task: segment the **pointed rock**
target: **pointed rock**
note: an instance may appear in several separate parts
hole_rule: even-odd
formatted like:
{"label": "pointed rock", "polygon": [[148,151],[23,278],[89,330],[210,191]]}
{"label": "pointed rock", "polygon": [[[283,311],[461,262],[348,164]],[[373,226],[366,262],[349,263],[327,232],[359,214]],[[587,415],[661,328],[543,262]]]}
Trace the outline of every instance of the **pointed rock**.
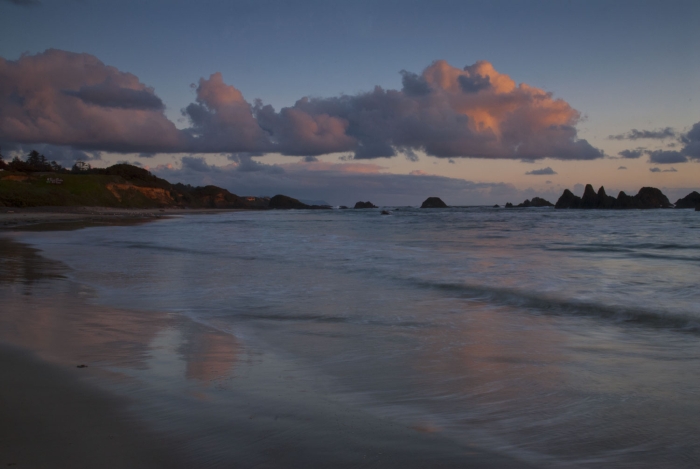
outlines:
{"label": "pointed rock", "polygon": [[448,207],[440,198],[436,197],[430,197],[424,201],[421,206],[421,208],[448,208]]}
{"label": "pointed rock", "polygon": [[565,189],[562,195],[555,204],[555,208],[560,209],[580,208],[581,201],[581,197],[575,196],[569,189]]}

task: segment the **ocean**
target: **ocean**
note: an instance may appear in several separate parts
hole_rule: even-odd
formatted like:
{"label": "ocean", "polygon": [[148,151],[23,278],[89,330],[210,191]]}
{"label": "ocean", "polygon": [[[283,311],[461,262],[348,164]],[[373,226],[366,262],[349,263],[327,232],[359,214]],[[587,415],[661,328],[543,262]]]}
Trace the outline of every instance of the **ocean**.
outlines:
{"label": "ocean", "polygon": [[[75,329],[90,328],[91,337],[108,337],[85,358],[111,376],[111,388],[133,399],[132,409],[160,430],[190,435],[191,451],[200,451],[202,466],[216,466],[234,458],[249,468],[267,459],[263,452],[308,451],[331,468],[336,457],[354,467],[384,467],[382,450],[410,455],[418,468],[422,456],[457,461],[470,451],[479,451],[535,467],[691,468],[700,466],[700,218],[694,210],[604,210],[505,209],[472,207],[431,210],[401,207],[384,216],[377,210],[244,211],[180,217],[133,226],[88,228],[75,231],[17,232],[10,238],[35,248],[60,274],[40,282],[17,283],[4,291],[50,304],[59,294],[104,312],[106,307],[134,315],[129,324],[83,319]],[[53,327],[49,312],[26,327]],[[233,443],[254,434],[247,451]]]}

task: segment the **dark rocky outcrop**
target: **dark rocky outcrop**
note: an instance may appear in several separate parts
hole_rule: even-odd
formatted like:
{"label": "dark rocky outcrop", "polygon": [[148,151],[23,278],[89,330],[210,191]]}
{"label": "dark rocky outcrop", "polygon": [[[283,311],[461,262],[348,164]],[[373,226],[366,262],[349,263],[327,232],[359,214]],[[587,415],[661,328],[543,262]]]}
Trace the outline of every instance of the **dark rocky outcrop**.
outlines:
{"label": "dark rocky outcrop", "polygon": [[603,208],[607,209],[610,208],[614,208],[617,200],[613,197],[607,195],[603,186],[601,186],[597,194],[597,204],[596,208]]}
{"label": "dark rocky outcrop", "polygon": [[562,195],[558,200],[555,205],[555,209],[573,209],[580,208],[581,202],[581,198],[575,195],[569,190],[565,189]]}
{"label": "dark rocky outcrop", "polygon": [[421,208],[448,208],[448,207],[440,198],[436,197],[429,197],[422,203]]}
{"label": "dark rocky outcrop", "polygon": [[522,203],[518,204],[516,207],[522,208],[533,207],[552,207],[555,205],[550,202],[542,198],[537,197],[533,197],[532,200],[527,199]]}
{"label": "dark rocky outcrop", "polygon": [[369,201],[364,202],[360,201],[355,204],[354,209],[358,209],[375,208],[379,208],[373,204]]}
{"label": "dark rocky outcrop", "polygon": [[638,208],[670,208],[672,205],[668,199],[659,189],[651,187],[643,187],[634,198],[638,200],[641,206]]}
{"label": "dark rocky outcrop", "polygon": [[675,208],[690,209],[700,207],[700,192],[694,191],[689,194],[683,198],[679,199],[675,204]]}
{"label": "dark rocky outcrop", "polygon": [[308,209],[312,207],[303,203],[298,200],[288,196],[278,194],[270,199],[268,207],[272,209]]}
{"label": "dark rocky outcrop", "polygon": [[492,207],[495,208],[500,208],[500,205],[496,204]]}
{"label": "dark rocky outcrop", "polygon": [[570,191],[566,189],[555,205],[555,208],[610,209],[635,209],[668,208],[672,206],[667,198],[659,189],[650,187],[644,187],[634,196],[629,196],[622,191],[618,195],[617,199],[607,195],[603,187],[600,188],[596,194],[591,184],[585,186],[583,197],[577,197]]}
{"label": "dark rocky outcrop", "polygon": [[386,210],[382,210],[381,213],[381,215],[388,215],[392,214],[390,212]]}
{"label": "dark rocky outcrop", "polygon": [[508,202],[505,204],[505,208],[512,208],[515,206],[512,203]]}

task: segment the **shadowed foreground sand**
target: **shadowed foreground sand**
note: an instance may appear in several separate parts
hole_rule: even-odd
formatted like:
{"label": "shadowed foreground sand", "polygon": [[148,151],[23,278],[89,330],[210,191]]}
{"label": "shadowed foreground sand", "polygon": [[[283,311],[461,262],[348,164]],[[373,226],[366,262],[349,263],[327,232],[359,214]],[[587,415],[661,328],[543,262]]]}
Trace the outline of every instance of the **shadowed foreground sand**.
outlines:
{"label": "shadowed foreground sand", "polygon": [[17,348],[2,346],[0,350],[0,429],[0,466],[27,468],[167,468],[190,467],[177,452],[178,444],[146,430],[141,424],[129,418],[124,410],[124,402],[93,387],[76,375],[85,369],[69,370],[50,365]]}

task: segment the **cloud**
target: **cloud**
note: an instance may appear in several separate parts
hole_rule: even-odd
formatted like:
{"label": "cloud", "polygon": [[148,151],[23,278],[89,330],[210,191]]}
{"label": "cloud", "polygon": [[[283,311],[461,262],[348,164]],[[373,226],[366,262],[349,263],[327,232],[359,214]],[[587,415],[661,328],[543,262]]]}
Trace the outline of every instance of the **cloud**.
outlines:
{"label": "cloud", "polygon": [[553,175],[557,174],[551,167],[547,167],[545,168],[539,169],[526,172],[525,174],[528,175]]}
{"label": "cloud", "polygon": [[277,110],[261,101],[247,102],[239,90],[224,82],[221,72],[200,79],[195,88],[197,98],[182,111],[190,127],[180,130],[164,116],[162,100],[135,76],[104,64],[92,55],[49,49],[43,53],[11,61],[0,58],[0,143],[45,143],[101,151],[148,153],[271,153],[305,157],[338,152],[353,154],[355,159],[389,157],[404,153],[410,160],[420,151],[432,156],[448,158],[467,157],[480,158],[589,160],[603,157],[604,153],[577,136],[576,126],[581,115],[562,99],[555,99],[549,92],[515,81],[484,60],[460,69],[441,61],[434,62],[419,74],[402,71],[402,90],[375,88],[369,92],[326,98],[301,98],[292,106]]}
{"label": "cloud", "polygon": [[657,167],[656,167],[649,168],[649,171],[652,172],[657,173],[661,172],[661,169]]}
{"label": "cloud", "polygon": [[164,115],[162,103],[153,90],[140,82],[136,76],[105,65],[94,56],[51,49],[36,55],[26,55],[15,61],[10,61],[0,58],[0,142],[6,143],[62,145],[87,150],[126,152],[165,152],[182,150],[184,142],[181,133]]}
{"label": "cloud", "polygon": [[69,96],[73,96],[81,99],[84,103],[109,108],[113,108],[143,110],[164,110],[164,105],[160,98],[155,95],[152,89],[148,88],[144,89],[133,89],[119,86],[109,78],[105,82],[95,85],[81,87],[79,90],[66,90],[62,92]]}
{"label": "cloud", "polygon": [[447,158],[464,157],[487,158],[538,159],[548,157],[560,159],[593,159],[602,157],[603,153],[577,137],[575,126],[581,116],[563,100],[553,98],[551,93],[523,84],[518,85],[507,75],[498,73],[490,63],[482,61],[462,69],[453,67],[444,61],[436,61],[419,75],[403,71],[403,90],[385,90],[379,87],[369,92],[330,98],[302,98],[291,107],[276,112],[271,106],[257,104],[254,112],[262,128],[269,132],[279,152],[286,154],[308,153],[313,154],[353,151],[356,159],[394,156],[406,148],[425,151],[428,155]]}
{"label": "cloud", "polygon": [[627,140],[650,139],[661,139],[659,140],[678,137],[676,132],[672,127],[667,127],[663,129],[651,130],[641,130],[633,129],[626,133],[615,135],[610,135],[607,139],[618,140]]}
{"label": "cloud", "polygon": [[688,158],[681,153],[682,152],[674,151],[657,150],[655,151],[647,152],[649,155],[649,163],[662,164],[684,163],[688,161]]}
{"label": "cloud", "polygon": [[681,153],[691,159],[700,160],[700,122],[693,125],[690,131],[685,134],[681,136],[681,141],[684,145],[684,147],[681,151]]}
{"label": "cloud", "polygon": [[619,152],[618,155],[619,155],[623,158],[630,159],[635,159],[641,157],[644,153],[645,155],[646,150],[642,148],[637,148],[639,149],[631,150],[624,150]]}
{"label": "cloud", "polygon": [[620,166],[616,169],[621,170],[627,170],[627,167],[625,166]]}
{"label": "cloud", "polygon": [[411,72],[402,69],[400,73],[402,76],[402,92],[408,96],[423,96],[430,93],[430,87],[423,77]]}
{"label": "cloud", "polygon": [[319,161],[317,157],[313,156],[305,156],[303,160],[303,161],[308,163],[312,162],[316,162]]}
{"label": "cloud", "polygon": [[678,171],[674,168],[672,167],[669,169],[664,170],[661,172],[674,172],[674,173]]}
{"label": "cloud", "polygon": [[205,159],[201,157],[190,157],[186,156],[181,159],[183,169],[184,168],[196,172],[207,172],[211,171],[211,167],[207,164]]}
{"label": "cloud", "polygon": [[252,107],[243,97],[242,93],[234,87],[224,83],[222,73],[213,73],[208,79],[201,78],[196,89],[196,102],[188,105],[182,113],[189,118],[191,127],[185,130],[190,138],[188,143],[191,150],[199,152],[255,152],[272,150],[268,137],[255,119],[252,113]]}
{"label": "cloud", "polygon": [[253,160],[252,155],[244,153],[236,153],[228,156],[228,159],[234,162],[233,166],[236,171],[245,173],[260,172],[283,173],[284,169],[277,165],[272,165],[266,164]]}

